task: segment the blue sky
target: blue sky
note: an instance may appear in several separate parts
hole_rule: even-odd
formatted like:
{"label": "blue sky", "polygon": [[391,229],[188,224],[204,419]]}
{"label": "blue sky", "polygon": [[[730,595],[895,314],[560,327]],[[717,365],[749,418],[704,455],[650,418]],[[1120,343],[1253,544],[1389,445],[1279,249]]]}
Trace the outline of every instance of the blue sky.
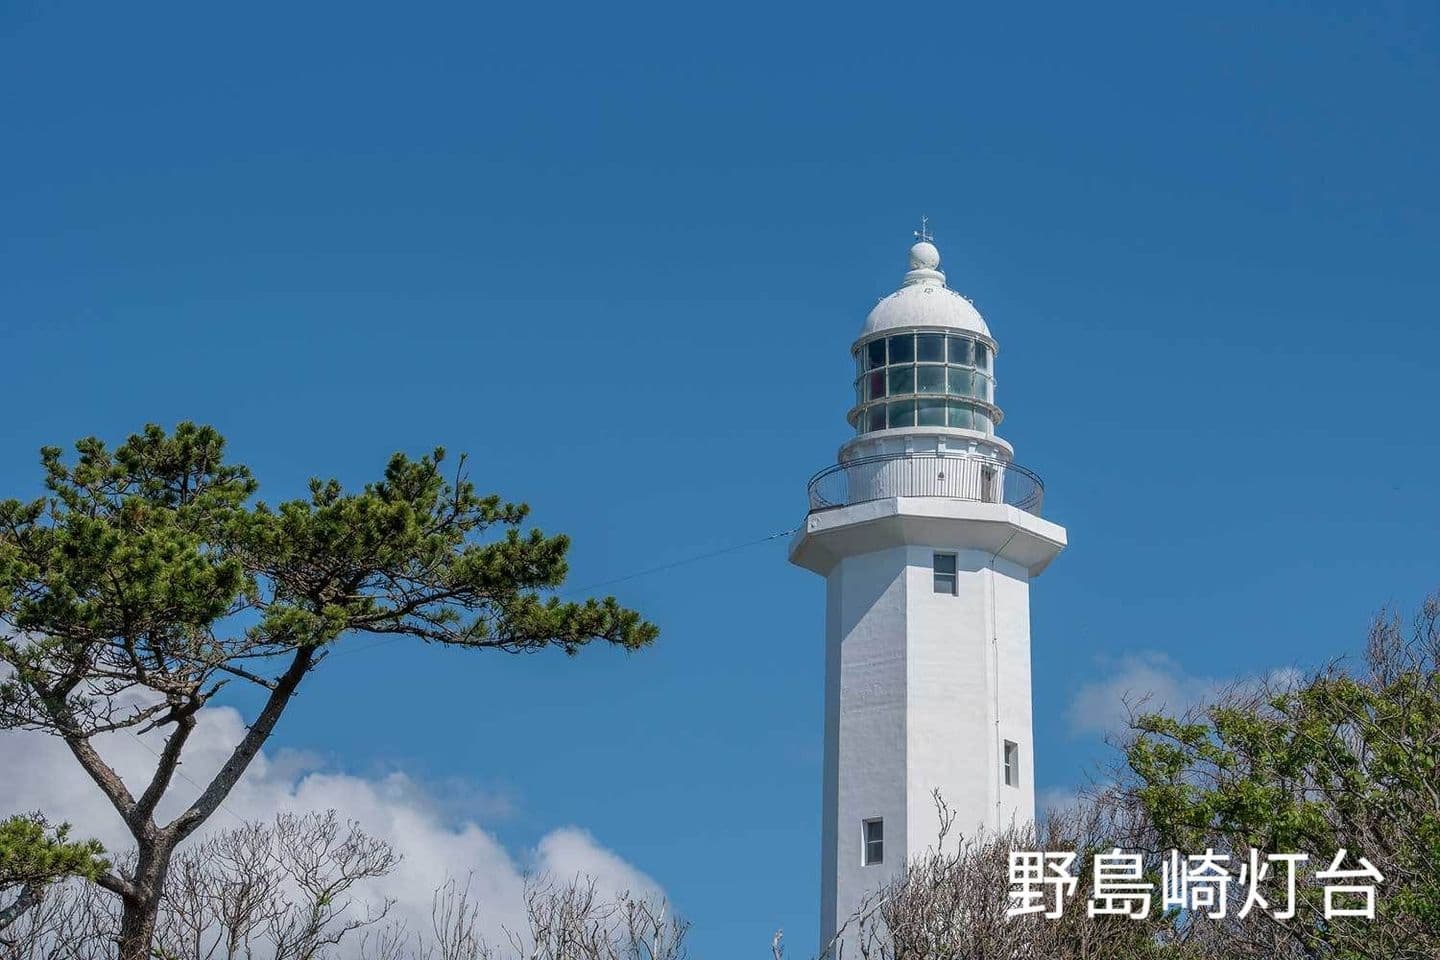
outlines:
{"label": "blue sky", "polygon": [[[1437,411],[1440,17],[1432,4],[1292,4],[936,5],[922,8],[756,5],[113,5],[17,0],[0,8],[0,86],[6,146],[0,153],[0,345],[8,416],[0,419],[0,494],[33,492],[38,446],[190,417],[220,426],[274,499],[298,494],[313,473],[364,483],[394,449],[468,451],[480,486],[531,503],[537,524],[574,535],[573,582],[582,586],[786,530],[803,518],[805,481],[845,438],[852,340],[869,306],[899,282],[910,231],[928,213],[952,285],[974,299],[1000,342],[997,395],[1017,457],[1047,480],[1047,514],[1069,527],[1072,545],[1033,589],[1037,767],[1041,789],[1070,789],[1107,750],[1071,705],[1139,664],[1182,685],[1316,662],[1360,647],[1371,613],[1388,602],[1407,610],[1440,581]],[[772,542],[615,586],[664,628],[652,651],[510,658],[393,645],[333,659],[286,716],[277,740],[360,774],[405,769],[518,849],[558,824],[576,824],[659,881],[696,924],[695,948],[707,957],[762,950],[777,925],[803,953],[817,930],[822,586]]]}

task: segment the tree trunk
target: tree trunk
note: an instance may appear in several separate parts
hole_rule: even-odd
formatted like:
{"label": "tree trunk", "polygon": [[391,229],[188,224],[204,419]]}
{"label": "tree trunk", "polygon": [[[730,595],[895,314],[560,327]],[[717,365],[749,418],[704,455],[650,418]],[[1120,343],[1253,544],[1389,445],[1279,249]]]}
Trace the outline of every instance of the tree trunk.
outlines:
{"label": "tree trunk", "polygon": [[158,913],[157,904],[142,900],[127,898],[123,903],[123,910],[119,936],[118,960],[150,960]]}
{"label": "tree trunk", "polygon": [[19,919],[25,913],[39,904],[43,887],[38,881],[24,884],[15,900],[8,906],[0,910],[0,930],[3,930]]}
{"label": "tree trunk", "polygon": [[169,866],[173,845],[165,840],[140,841],[133,879],[135,894],[122,897],[122,913],[118,941],[118,960],[151,960],[162,891]]}

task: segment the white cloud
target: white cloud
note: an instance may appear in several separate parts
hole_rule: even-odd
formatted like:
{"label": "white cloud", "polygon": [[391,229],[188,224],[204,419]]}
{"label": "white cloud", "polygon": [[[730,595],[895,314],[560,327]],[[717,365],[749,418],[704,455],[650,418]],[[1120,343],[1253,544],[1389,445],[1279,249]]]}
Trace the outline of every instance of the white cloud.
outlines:
{"label": "white cloud", "polygon": [[1105,680],[1080,685],[1066,711],[1072,734],[1115,734],[1127,728],[1128,707],[1177,715],[1215,698],[1222,691],[1233,688],[1280,687],[1295,683],[1302,675],[1292,668],[1281,668],[1261,677],[1236,680],[1189,673],[1169,655],[1156,651],[1141,651],[1105,665],[1112,671]]}
{"label": "white cloud", "polygon": [[1084,684],[1076,692],[1066,713],[1073,734],[1108,734],[1123,730],[1128,716],[1127,704],[1136,705],[1143,699],[1147,710],[1182,712],[1219,688],[1216,680],[1187,675],[1182,667],[1166,654],[1153,651],[1142,651],[1117,662],[1107,664],[1111,674],[1103,680]]}
{"label": "white cloud", "polygon": [[[1119,735],[1126,731],[1130,710],[1178,715],[1215,698],[1221,692],[1232,689],[1281,689],[1298,683],[1304,675],[1295,668],[1278,668],[1261,677],[1229,679],[1189,673],[1169,655],[1158,651],[1140,651],[1125,657],[1103,663],[1109,674],[1106,678],[1079,686],[1065,712],[1071,735]],[[1037,794],[1037,812],[1061,813],[1080,805],[1090,790],[1103,787],[1109,780],[1103,777],[1088,790],[1082,787],[1053,787]]]}
{"label": "white cloud", "polygon": [[[269,819],[280,811],[306,812],[333,809],[344,819],[357,821],[366,831],[391,843],[405,857],[393,874],[374,883],[366,894],[396,900],[393,915],[404,919],[411,930],[430,931],[431,893],[449,878],[470,879],[470,893],[482,904],[486,935],[503,940],[502,926],[516,930],[523,915],[523,892],[526,873],[548,875],[562,882],[581,875],[593,878],[602,893],[662,894],[655,881],[598,843],[587,831],[567,825],[543,837],[533,851],[512,853],[471,817],[457,817],[453,798],[442,800],[402,772],[369,778],[326,770],[314,754],[284,751],[262,752],[202,832],[235,826],[242,819]],[[130,838],[122,822],[59,739],[34,732],[0,730],[0,813],[42,810],[51,820],[70,822],[78,835],[99,838],[110,850],[126,850]],[[243,717],[234,709],[223,707],[203,710],[180,769],[185,779],[177,780],[158,817],[164,823],[197,795],[244,733]],[[126,731],[95,738],[97,747],[135,793],[151,774],[162,739],[157,732],[140,738]],[[479,815],[493,814],[497,802],[476,794]]]}

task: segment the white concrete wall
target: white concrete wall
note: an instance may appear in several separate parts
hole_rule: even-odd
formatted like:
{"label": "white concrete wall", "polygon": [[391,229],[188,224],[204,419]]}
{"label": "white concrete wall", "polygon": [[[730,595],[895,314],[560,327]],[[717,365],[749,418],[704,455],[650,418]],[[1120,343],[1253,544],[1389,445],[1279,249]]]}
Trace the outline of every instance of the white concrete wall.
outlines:
{"label": "white concrete wall", "polygon": [[835,916],[837,889],[837,805],[839,794],[839,745],[840,687],[842,638],[847,627],[844,618],[844,571],[842,565],[834,568],[827,579],[825,674],[821,838],[821,876],[822,930],[833,931],[837,925]]}
{"label": "white concrete wall", "polygon": [[[1007,739],[1017,743],[1020,763],[1018,786],[1013,788],[999,787],[998,827],[1034,822],[1035,816],[1034,751],[1032,709],[1031,642],[1029,611],[1029,583],[1024,571],[1001,560],[994,564],[992,576],[999,669],[997,679],[1000,701],[997,743]],[[1001,777],[1002,761],[998,753],[993,765],[997,778]]]}
{"label": "white concrete wall", "polygon": [[[907,583],[905,547],[898,547],[850,557],[836,566],[826,582],[833,614],[827,628],[827,711],[833,703],[835,714],[827,717],[827,754],[833,741],[837,767],[833,788],[828,783],[824,799],[824,856],[833,866],[822,889],[822,929],[829,933],[861,906],[861,898],[903,864],[906,811],[906,691],[905,632]],[[881,865],[865,866],[862,861],[861,831],[864,819],[884,818],[886,857]]]}
{"label": "white concrete wall", "polygon": [[[1034,816],[1027,574],[1023,568],[960,543],[913,543],[843,558],[827,578],[826,738],[822,824],[822,936],[826,939],[861,906],[866,895],[934,844],[939,822],[932,794],[937,788],[956,813],[955,830],[967,833]],[[861,822],[872,817],[885,818],[885,864],[862,865]],[[957,595],[934,593],[932,559],[936,551],[958,553]],[[1008,788],[1002,783],[1000,744],[1006,738],[1019,744],[1021,784]]]}

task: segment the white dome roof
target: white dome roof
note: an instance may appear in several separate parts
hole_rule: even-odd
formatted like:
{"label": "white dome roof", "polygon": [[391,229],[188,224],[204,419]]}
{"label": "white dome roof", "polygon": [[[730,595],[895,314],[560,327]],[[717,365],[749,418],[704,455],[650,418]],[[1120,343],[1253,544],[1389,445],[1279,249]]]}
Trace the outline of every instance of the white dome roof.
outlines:
{"label": "white dome roof", "polygon": [[940,256],[934,245],[923,240],[911,247],[909,257],[910,269],[901,288],[881,300],[869,314],[860,333],[861,338],[879,332],[902,328],[935,327],[960,330],[989,336],[989,330],[984,320],[970,301],[946,286],[944,274],[939,270]]}

